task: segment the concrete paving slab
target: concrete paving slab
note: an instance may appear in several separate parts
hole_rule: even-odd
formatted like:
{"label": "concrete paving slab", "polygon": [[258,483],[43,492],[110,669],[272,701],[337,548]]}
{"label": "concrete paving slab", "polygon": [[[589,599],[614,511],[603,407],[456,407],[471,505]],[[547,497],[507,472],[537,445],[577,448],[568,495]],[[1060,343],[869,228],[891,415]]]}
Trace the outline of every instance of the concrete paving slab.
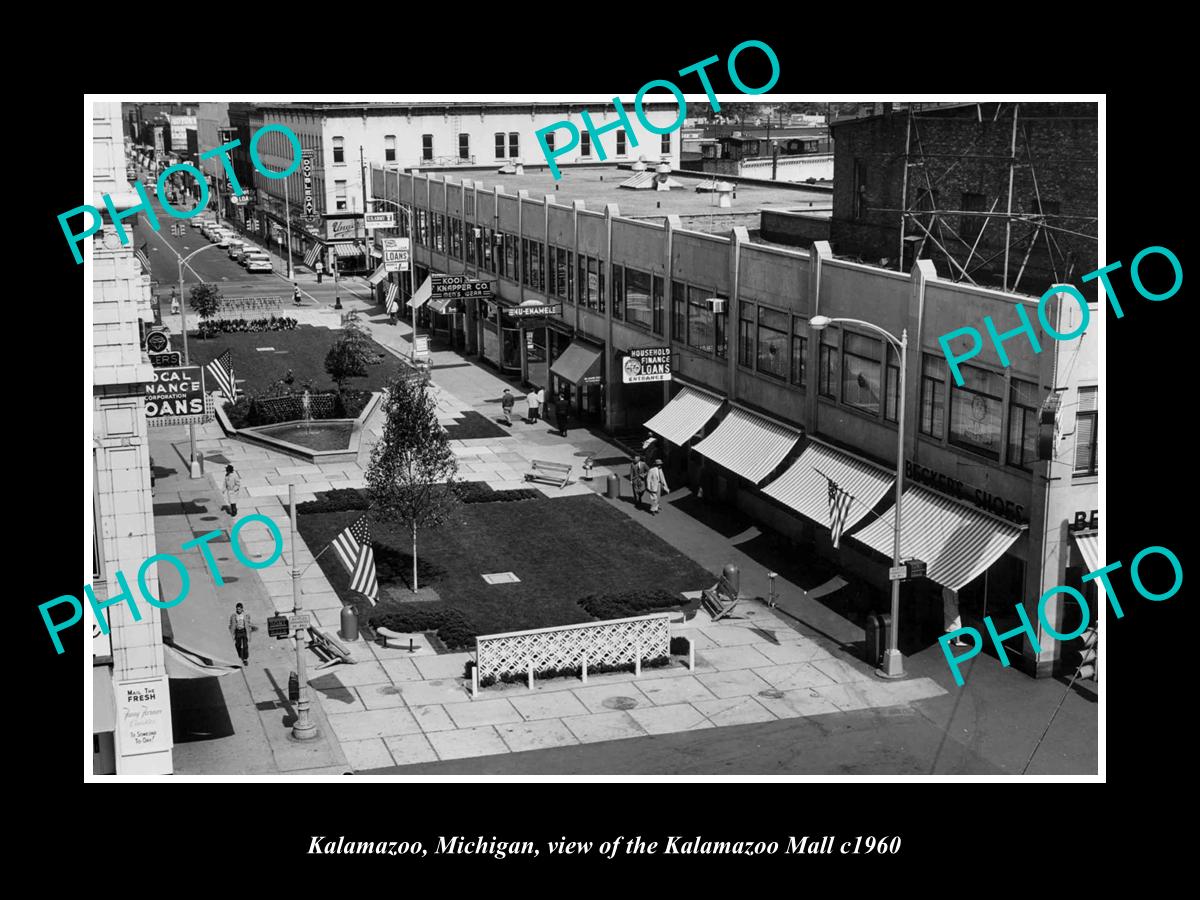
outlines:
{"label": "concrete paving slab", "polygon": [[360,770],[389,767],[395,764],[393,757],[381,738],[373,738],[364,740],[343,742],[341,746],[350,766],[356,770]]}
{"label": "concrete paving slab", "polygon": [[860,681],[875,680],[876,676],[864,666],[860,668],[845,661],[834,658],[814,660],[811,665],[831,678],[834,682],[841,683]]}
{"label": "concrete paving slab", "polygon": [[414,717],[405,709],[385,709],[335,714],[329,714],[328,719],[330,725],[339,741],[365,740],[369,738],[418,733],[420,729]]}
{"label": "concrete paving slab", "polygon": [[460,680],[443,679],[439,680],[402,683],[397,684],[408,706],[433,705],[452,703],[465,703],[471,701],[470,693]]}
{"label": "concrete paving slab", "polygon": [[451,678],[462,678],[466,662],[472,658],[470,653],[462,653],[444,654],[413,659],[414,664],[423,677],[428,680]]}
{"label": "concrete paving slab", "polygon": [[470,757],[483,756],[507,753],[509,749],[492,725],[451,731],[431,732],[425,736],[438,755],[442,760]]}
{"label": "concrete paving slab", "polygon": [[727,698],[757,694],[760,691],[774,687],[757,675],[755,670],[743,669],[695,675],[696,680],[705,687],[717,698]]}
{"label": "concrete paving slab", "polygon": [[752,629],[732,626],[722,627],[719,623],[700,630],[716,647],[729,647],[763,643],[765,638]]}
{"label": "concrete paving slab", "polygon": [[697,651],[697,662],[709,665],[718,670],[753,668],[769,666],[772,662],[750,645],[709,648],[702,651]]}
{"label": "concrete paving slab", "polygon": [[626,711],[611,711],[582,716],[565,718],[561,721],[581,743],[589,743],[643,736],[648,734],[634,718]]}
{"label": "concrete paving slab", "polygon": [[565,691],[548,693],[535,690],[535,692],[512,696],[507,701],[527,720],[536,720],[589,714],[590,710],[571,692]]}
{"label": "concrete paving slab", "polygon": [[319,677],[324,681],[335,681],[346,687],[362,685],[385,683],[389,682],[386,672],[378,662],[368,659],[363,659],[360,653],[355,655],[357,661],[353,664],[340,664],[309,674],[314,681]]}
{"label": "concrete paving slab", "polygon": [[644,679],[638,683],[639,690],[656,706],[664,706],[700,700],[709,700],[717,698],[707,687],[691,675],[683,677],[664,678],[650,680]]}
{"label": "concrete paving slab", "polygon": [[848,682],[808,689],[814,694],[832,707],[831,711],[847,711],[864,709],[887,705],[898,705],[882,694],[869,690],[874,686],[866,682]]}
{"label": "concrete paving slab", "polygon": [[513,752],[517,752],[563,746],[576,745],[580,742],[573,733],[558,719],[544,719],[537,721],[497,725],[496,729],[503,741]]}
{"label": "concrete paving slab", "polygon": [[831,658],[831,653],[819,645],[801,638],[800,640],[776,645],[765,643],[755,644],[755,649],[773,662],[779,664],[798,663],[807,662],[817,659]]}
{"label": "concrete paving slab", "polygon": [[495,699],[493,700],[478,700],[465,704],[452,704],[446,710],[458,728],[463,728],[487,725],[495,725],[523,721],[523,717],[507,699]]}
{"label": "concrete paving slab", "polygon": [[356,689],[362,703],[366,709],[374,710],[405,707],[405,703],[398,689],[389,681],[385,683],[358,685]]}
{"label": "concrete paving slab", "polygon": [[406,765],[427,762],[433,762],[438,760],[438,756],[424,735],[420,734],[397,736],[385,738],[384,743],[393,758],[396,765]]}
{"label": "concrete paving slab", "polygon": [[651,708],[629,710],[629,714],[649,734],[664,734],[713,727],[713,723],[691,704],[682,703]]}
{"label": "concrete paving slab", "polygon": [[417,721],[423,732],[429,732],[455,730],[457,726],[447,713],[446,708],[440,705],[423,705],[410,708],[410,712]]}
{"label": "concrete paving slab", "polygon": [[616,710],[652,705],[648,698],[633,683],[621,682],[582,687],[576,687],[571,693],[593,713],[601,713]]}
{"label": "concrete paving slab", "polygon": [[692,705],[715,725],[720,726],[735,725],[773,721],[777,718],[753,697],[746,696],[694,702]]}
{"label": "concrete paving slab", "polygon": [[340,686],[330,686],[323,688],[319,688],[310,681],[311,695],[315,697],[327,714],[331,714],[366,711],[366,707],[358,694],[354,689]]}
{"label": "concrete paving slab", "polygon": [[393,682],[415,682],[424,680],[411,660],[405,659],[381,659],[380,664]]}
{"label": "concrete paving slab", "polygon": [[780,718],[792,718],[833,713],[841,710],[830,699],[817,694],[818,688],[805,688],[756,696],[757,701],[764,707]]}
{"label": "concrete paving slab", "polygon": [[782,691],[827,685],[834,683],[832,678],[814,667],[813,663],[794,663],[753,669],[754,673],[769,683],[771,687]]}

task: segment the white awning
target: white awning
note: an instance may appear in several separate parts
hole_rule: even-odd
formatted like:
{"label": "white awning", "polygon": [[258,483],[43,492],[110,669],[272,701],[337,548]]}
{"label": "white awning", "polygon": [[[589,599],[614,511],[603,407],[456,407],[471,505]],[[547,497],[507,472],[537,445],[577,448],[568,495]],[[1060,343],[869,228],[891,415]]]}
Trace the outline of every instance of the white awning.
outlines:
{"label": "white awning", "polygon": [[852,497],[843,528],[847,531],[873,508],[894,485],[895,477],[893,473],[818,441],[811,440],[803,454],[778,478],[763,488],[763,492],[824,527],[831,527],[828,486],[830,479]]}
{"label": "white awning", "polygon": [[368,279],[368,283],[371,287],[375,287],[387,277],[387,273],[384,264],[380,264]]}
{"label": "white awning", "polygon": [[[927,564],[927,578],[953,590],[959,590],[973,580],[1003,555],[1022,533],[1022,528],[966,506],[928,490],[916,486],[906,489],[902,499],[901,546],[902,557],[919,559]],[[890,558],[893,553],[895,526],[895,505],[891,509],[857,533],[851,536]]]}
{"label": "white awning", "polygon": [[424,282],[417,288],[412,297],[408,302],[409,307],[418,308],[428,301],[432,295],[432,286],[430,278],[426,278]]}
{"label": "white awning", "polygon": [[719,396],[688,387],[683,387],[681,391],[661,410],[645,423],[645,427],[675,445],[684,446],[713,417],[724,401]]}
{"label": "white awning", "polygon": [[1100,560],[1097,531],[1085,531],[1073,532],[1072,536],[1090,573],[1102,568]]}
{"label": "white awning", "polygon": [[694,447],[695,451],[721,466],[757,484],[777,467],[801,438],[802,432],[774,422],[735,405],[715,431]]}

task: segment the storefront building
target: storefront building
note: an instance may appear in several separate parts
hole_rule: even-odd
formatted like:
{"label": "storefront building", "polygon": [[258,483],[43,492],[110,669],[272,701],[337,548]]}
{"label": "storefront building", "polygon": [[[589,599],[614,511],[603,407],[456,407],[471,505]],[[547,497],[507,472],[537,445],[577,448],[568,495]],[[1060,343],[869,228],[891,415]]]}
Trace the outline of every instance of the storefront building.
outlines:
{"label": "storefront building", "polygon": [[[1021,602],[1038,627],[1040,652],[1023,635],[1007,642],[1015,665],[1042,676],[1063,665],[1063,645],[1044,634],[1036,612],[1041,593],[1086,572],[1091,514],[1097,504],[1096,428],[1098,380],[1096,330],[1061,344],[1043,336],[1041,354],[1022,336],[1005,343],[1010,363],[1004,366],[990,343],[963,367],[965,385],[955,386],[937,337],[990,316],[1001,333],[1018,325],[1016,305],[1037,322],[1037,298],[940,280],[928,259],[903,274],[835,258],[824,240],[807,251],[751,242],[747,228],[736,224],[722,235],[683,228],[665,191],[660,215],[628,219],[613,201],[594,211],[570,196],[512,194],[474,180],[375,169],[372,195],[411,210],[417,286],[425,270],[494,280],[496,298],[466,308],[465,348],[550,394],[566,387],[577,412],[590,412],[612,434],[657,435],[670,468],[708,498],[734,505],[782,535],[810,545],[885,595],[892,548],[898,418],[904,404],[905,499],[901,525],[903,555],[926,562],[929,577],[906,583],[900,634],[939,635],[944,605],[957,602],[968,625],[990,614],[1001,632],[1018,623],[1013,607]],[[630,350],[656,346],[670,347],[673,382],[623,384],[621,364]],[[899,358],[872,330],[841,323],[815,332],[808,321],[815,315],[866,321],[908,341],[906,391],[900,396]],[[850,486],[855,502],[838,550],[831,547],[826,479]],[[1047,315],[1062,334],[1073,331],[1082,313],[1069,296],[1050,302]],[[1047,620],[1060,632],[1071,632],[1079,612],[1060,602],[1047,608]],[[530,303],[560,309],[542,320],[513,317],[510,310]]]}

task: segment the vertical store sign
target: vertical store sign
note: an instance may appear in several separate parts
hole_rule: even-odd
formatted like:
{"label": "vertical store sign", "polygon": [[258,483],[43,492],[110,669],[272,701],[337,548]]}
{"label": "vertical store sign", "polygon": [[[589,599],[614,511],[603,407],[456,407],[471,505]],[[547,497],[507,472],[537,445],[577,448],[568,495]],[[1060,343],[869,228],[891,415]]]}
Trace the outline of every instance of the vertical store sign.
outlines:
{"label": "vertical store sign", "polygon": [[302,151],[301,169],[303,184],[304,218],[311,220],[316,218],[314,191],[313,164],[315,151],[311,150]]}
{"label": "vertical store sign", "polygon": [[169,750],[172,746],[172,726],[166,675],[153,678],[117,681],[114,688],[116,705],[118,750],[121,756],[133,756]]}

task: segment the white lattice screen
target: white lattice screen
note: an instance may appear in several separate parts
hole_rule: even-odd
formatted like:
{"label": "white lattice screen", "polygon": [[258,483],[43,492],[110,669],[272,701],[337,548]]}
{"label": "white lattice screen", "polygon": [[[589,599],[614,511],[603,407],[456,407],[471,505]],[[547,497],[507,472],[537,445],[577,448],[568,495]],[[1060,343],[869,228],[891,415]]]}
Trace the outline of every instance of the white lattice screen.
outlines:
{"label": "white lattice screen", "polygon": [[670,654],[669,614],[654,614],[645,616],[494,635],[477,636],[476,641],[476,657],[479,679],[525,673],[532,661],[535,674],[549,670],[581,667],[586,659],[588,666],[633,664],[636,659],[648,660]]}

